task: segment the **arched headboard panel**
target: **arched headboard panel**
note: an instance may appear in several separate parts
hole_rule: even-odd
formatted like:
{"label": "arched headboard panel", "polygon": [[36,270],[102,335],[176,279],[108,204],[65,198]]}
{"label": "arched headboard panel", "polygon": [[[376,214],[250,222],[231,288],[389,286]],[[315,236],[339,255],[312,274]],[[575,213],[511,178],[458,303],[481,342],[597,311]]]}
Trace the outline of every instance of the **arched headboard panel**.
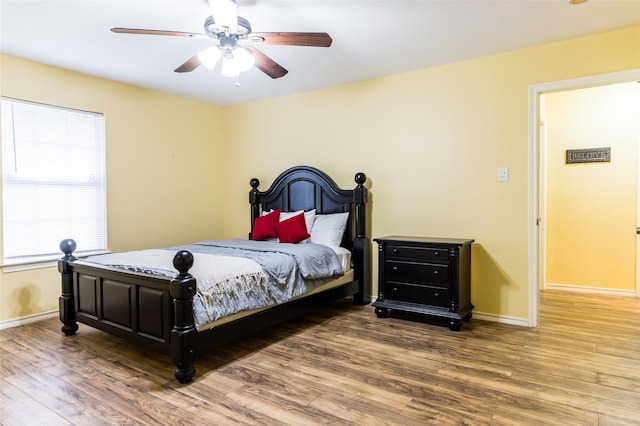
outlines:
{"label": "arched headboard panel", "polygon": [[[330,177],[320,170],[307,166],[296,166],[285,171],[277,177],[266,191],[257,191],[250,193],[257,196],[256,202],[261,205],[262,210],[277,209],[284,211],[310,210],[315,208],[318,214],[325,214],[350,211],[353,201],[353,190],[342,190]],[[252,182],[260,183],[257,179],[253,179]]]}

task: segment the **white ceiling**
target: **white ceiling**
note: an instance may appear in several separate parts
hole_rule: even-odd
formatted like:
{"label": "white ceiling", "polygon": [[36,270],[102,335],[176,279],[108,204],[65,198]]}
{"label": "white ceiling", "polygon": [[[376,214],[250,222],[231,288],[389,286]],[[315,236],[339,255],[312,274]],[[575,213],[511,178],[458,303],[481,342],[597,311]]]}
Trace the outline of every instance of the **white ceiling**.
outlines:
{"label": "white ceiling", "polygon": [[261,50],[290,72],[282,78],[273,80],[255,68],[241,75],[238,88],[235,81],[201,67],[189,73],[173,73],[174,69],[212,42],[208,39],[142,35],[116,34],[109,30],[113,27],[171,30],[202,33],[205,18],[211,14],[205,0],[0,0],[0,50],[6,54],[221,106],[239,104],[439,65],[640,24],[640,0],[593,0],[573,6],[565,0],[369,0],[238,0],[238,14],[250,21],[254,31],[263,32],[291,31],[328,32],[333,39],[332,47],[261,46]]}

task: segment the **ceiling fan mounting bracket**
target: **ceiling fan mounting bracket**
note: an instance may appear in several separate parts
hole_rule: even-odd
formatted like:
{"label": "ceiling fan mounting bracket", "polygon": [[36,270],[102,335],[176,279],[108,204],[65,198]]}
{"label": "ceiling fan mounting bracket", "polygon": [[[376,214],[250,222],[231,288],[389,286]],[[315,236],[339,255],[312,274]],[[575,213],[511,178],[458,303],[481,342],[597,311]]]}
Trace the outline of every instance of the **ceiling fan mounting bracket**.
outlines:
{"label": "ceiling fan mounting bracket", "polygon": [[237,32],[235,33],[230,33],[227,27],[222,28],[218,27],[215,22],[213,15],[206,18],[204,25],[204,30],[207,35],[212,38],[217,39],[222,35],[228,36],[235,36],[236,39],[241,38],[246,38],[249,33],[251,33],[252,29],[250,23],[245,19],[241,17],[237,17],[238,21]]}
{"label": "ceiling fan mounting bracket", "polygon": [[218,37],[220,47],[226,50],[230,50],[234,49],[237,45],[237,42],[238,36],[234,35],[219,34]]}

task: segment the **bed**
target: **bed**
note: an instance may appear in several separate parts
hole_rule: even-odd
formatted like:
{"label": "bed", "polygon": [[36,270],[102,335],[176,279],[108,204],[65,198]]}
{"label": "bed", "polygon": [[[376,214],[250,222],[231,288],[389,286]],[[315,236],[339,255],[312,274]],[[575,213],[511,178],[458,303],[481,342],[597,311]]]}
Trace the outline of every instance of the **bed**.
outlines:
{"label": "bed", "polygon": [[[306,293],[295,295],[283,302],[253,309],[245,309],[204,324],[197,322],[194,307],[202,290],[190,269],[197,269],[205,255],[188,250],[193,246],[175,248],[168,260],[174,267],[172,274],[158,274],[155,269],[133,268],[96,263],[92,258],[78,259],[73,255],[77,245],[71,238],[60,242],[60,248],[64,255],[57,263],[63,285],[59,302],[59,312],[63,333],[68,336],[77,334],[78,322],[129,340],[146,349],[161,351],[169,354],[175,367],[175,378],[182,383],[189,383],[194,377],[198,354],[280,322],[293,318],[330,301],[352,296],[354,304],[365,305],[370,301],[370,241],[367,235],[367,190],[364,186],[366,179],[364,172],[355,174],[355,189],[343,190],[323,171],[307,166],[295,166],[281,173],[266,191],[259,190],[259,179],[251,179],[249,196],[251,231],[247,240],[237,244],[253,244],[259,224],[263,224],[266,216],[272,211],[291,212],[314,212],[316,218],[343,215],[347,218],[339,249],[348,251],[346,270],[340,278],[323,281]],[[309,250],[318,244],[299,244],[304,248]],[[278,241],[265,241],[265,246],[276,246]],[[281,248],[296,245],[280,244]]]}

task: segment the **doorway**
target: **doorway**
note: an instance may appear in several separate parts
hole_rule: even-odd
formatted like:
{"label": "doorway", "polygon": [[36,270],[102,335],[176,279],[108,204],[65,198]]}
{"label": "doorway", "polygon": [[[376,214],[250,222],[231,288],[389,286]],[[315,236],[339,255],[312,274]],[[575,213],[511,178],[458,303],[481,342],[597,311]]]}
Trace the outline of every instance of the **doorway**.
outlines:
{"label": "doorway", "polygon": [[[545,95],[549,94],[636,81],[640,80],[640,69],[576,79],[560,81],[531,86],[529,90],[529,109],[530,113],[529,126],[529,186],[528,190],[529,204],[529,274],[528,279],[529,319],[529,326],[538,327],[539,291],[545,282],[546,272],[546,225],[547,209],[546,200],[547,152],[545,148],[543,117]],[[633,272],[636,276],[636,283],[635,294],[640,296],[640,288],[635,270],[639,270],[636,264]],[[639,260],[640,256],[636,255]]]}

